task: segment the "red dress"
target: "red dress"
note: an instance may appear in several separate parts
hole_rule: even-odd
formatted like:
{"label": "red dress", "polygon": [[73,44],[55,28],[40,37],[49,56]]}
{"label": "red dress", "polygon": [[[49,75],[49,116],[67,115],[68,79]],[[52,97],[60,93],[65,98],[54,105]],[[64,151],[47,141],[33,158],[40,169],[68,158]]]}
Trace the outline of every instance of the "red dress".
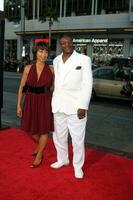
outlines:
{"label": "red dress", "polygon": [[[53,131],[53,116],[52,112],[51,103],[52,93],[49,91],[45,93],[39,93],[41,94],[33,93],[29,92],[31,91],[27,91],[25,96],[24,101],[22,115],[21,124],[21,128],[25,131],[31,134],[47,134],[52,131]],[[27,84],[33,87],[43,87],[41,86],[49,87],[52,85],[53,79],[53,75],[48,65],[45,64],[45,65],[42,72],[41,73],[39,80],[38,81],[36,66],[34,63],[33,65],[32,65],[27,78]]]}

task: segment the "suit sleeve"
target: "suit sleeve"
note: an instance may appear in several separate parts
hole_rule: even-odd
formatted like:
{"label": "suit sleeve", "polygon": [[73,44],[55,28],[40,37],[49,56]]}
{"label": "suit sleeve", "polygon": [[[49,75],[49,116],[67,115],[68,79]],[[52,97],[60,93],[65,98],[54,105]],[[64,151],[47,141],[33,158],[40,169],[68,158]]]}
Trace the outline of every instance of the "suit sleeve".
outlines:
{"label": "suit sleeve", "polygon": [[89,57],[85,56],[83,59],[82,64],[82,77],[81,92],[80,101],[79,101],[80,103],[79,108],[83,109],[88,110],[88,107],[90,102],[92,90],[93,79],[92,78],[91,60]]}

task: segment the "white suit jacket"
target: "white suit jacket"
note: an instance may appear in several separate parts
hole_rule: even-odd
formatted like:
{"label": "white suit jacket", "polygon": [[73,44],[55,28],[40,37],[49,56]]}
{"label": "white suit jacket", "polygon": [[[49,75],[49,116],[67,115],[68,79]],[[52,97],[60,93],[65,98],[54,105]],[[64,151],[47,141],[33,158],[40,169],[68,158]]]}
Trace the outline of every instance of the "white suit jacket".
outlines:
{"label": "white suit jacket", "polygon": [[66,114],[76,114],[79,108],[88,110],[87,109],[90,101],[92,89],[92,78],[91,61],[89,57],[78,53],[75,50],[73,53],[64,64],[62,58],[62,54],[61,54],[54,59],[53,62],[55,77],[55,86],[52,99],[52,109],[53,113],[60,112],[62,112]]}

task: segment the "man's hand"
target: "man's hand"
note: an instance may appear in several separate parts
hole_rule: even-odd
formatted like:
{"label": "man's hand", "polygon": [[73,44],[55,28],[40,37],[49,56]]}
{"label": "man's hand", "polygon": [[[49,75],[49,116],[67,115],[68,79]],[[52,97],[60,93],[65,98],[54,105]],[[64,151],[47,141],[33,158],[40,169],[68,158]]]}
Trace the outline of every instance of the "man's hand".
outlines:
{"label": "man's hand", "polygon": [[81,109],[79,108],[77,112],[77,115],[79,119],[83,119],[86,115],[86,110],[85,109]]}

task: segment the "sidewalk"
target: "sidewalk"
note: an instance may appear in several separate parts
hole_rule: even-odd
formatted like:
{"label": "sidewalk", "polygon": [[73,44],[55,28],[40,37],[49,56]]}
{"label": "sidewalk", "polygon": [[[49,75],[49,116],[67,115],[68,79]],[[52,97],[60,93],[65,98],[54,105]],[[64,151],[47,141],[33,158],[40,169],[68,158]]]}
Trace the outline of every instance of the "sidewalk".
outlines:
{"label": "sidewalk", "polygon": [[17,72],[19,73],[15,72],[10,72],[4,71],[4,77],[9,78],[7,77],[12,78],[13,78],[17,79],[15,78],[20,79],[22,75],[22,73]]}
{"label": "sidewalk", "polygon": [[6,125],[8,125],[12,127],[18,127],[19,125],[19,119],[16,115],[16,106],[17,98],[17,94],[13,93],[5,92],[3,94],[3,103],[4,105],[2,111],[2,122]]}

